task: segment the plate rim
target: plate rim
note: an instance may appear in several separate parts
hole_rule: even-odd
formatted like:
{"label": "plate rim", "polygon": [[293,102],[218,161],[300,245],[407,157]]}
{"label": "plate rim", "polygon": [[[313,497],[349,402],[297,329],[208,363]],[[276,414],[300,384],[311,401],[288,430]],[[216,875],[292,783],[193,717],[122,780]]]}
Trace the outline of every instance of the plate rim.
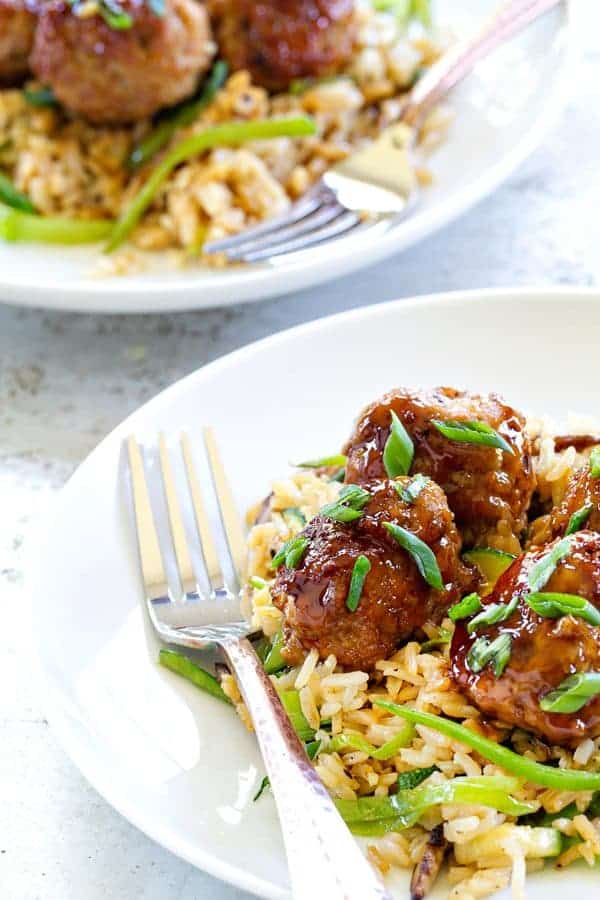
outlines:
{"label": "plate rim", "polygon": [[44,562],[48,542],[46,526],[49,520],[59,521],[72,494],[77,491],[81,473],[101,455],[111,450],[112,445],[122,440],[123,434],[135,424],[135,420],[146,415],[149,407],[169,402],[172,395],[180,391],[188,391],[192,382],[209,377],[251,355],[262,353],[266,348],[309,335],[313,331],[334,328],[341,322],[352,322],[367,317],[384,317],[395,307],[404,307],[408,314],[417,307],[439,307],[448,302],[491,303],[500,298],[521,299],[534,303],[563,303],[574,298],[587,297],[589,301],[600,303],[600,287],[570,285],[524,286],[450,291],[398,299],[325,316],[278,332],[239,348],[195,370],[156,394],[118,424],[86,457],[59,492],[50,514],[41,518],[31,540],[31,573],[28,579],[33,622],[36,662],[41,678],[43,704],[52,729],[63,749],[92,787],[124,818],[152,840],[178,857],[224,882],[259,896],[280,900],[290,897],[290,893],[194,845],[190,845],[185,836],[153,819],[149,824],[127,798],[104,777],[102,765],[97,762],[98,758],[79,737],[68,710],[68,699],[64,697],[51,670],[43,665],[40,648],[44,636],[37,627],[36,608],[44,591]]}
{"label": "plate rim", "polygon": [[[230,270],[226,280],[220,281],[219,276],[179,279],[170,282],[152,278],[128,281],[125,277],[78,278],[65,284],[48,283],[41,277],[25,283],[0,280],[0,302],[23,307],[109,314],[153,314],[221,308],[280,296],[331,282],[337,278],[369,267],[409,248],[454,221],[497,190],[541,144],[561,114],[569,98],[577,56],[573,25],[575,16],[573,0],[564,0],[550,11],[560,15],[556,31],[561,37],[562,62],[555,85],[538,116],[512,149],[454,197],[447,197],[431,207],[399,221],[383,234],[359,241],[355,249],[349,238],[326,243],[323,247],[313,251],[310,263],[300,257],[279,266],[261,264]],[[396,247],[399,231],[402,239]]]}

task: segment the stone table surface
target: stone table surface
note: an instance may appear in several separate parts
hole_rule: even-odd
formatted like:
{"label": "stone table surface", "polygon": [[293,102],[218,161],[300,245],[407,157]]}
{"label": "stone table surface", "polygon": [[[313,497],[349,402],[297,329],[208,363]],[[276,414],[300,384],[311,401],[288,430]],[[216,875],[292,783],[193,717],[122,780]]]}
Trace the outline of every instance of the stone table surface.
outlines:
{"label": "stone table surface", "polygon": [[[595,27],[578,29],[582,52],[569,108],[546,142],[494,196],[436,235],[384,264],[328,286],[261,303],[208,312],[136,317],[102,317],[23,310],[0,305],[0,796],[0,886],[4,900],[199,900],[231,900],[248,896],[216,881],[163,850],[122,819],[86,782],[61,749],[44,719],[32,656],[27,585],[29,538],[33,525],[56,503],[57,491],[95,444],[134,408],[183,375],[241,345],[307,319],[392,298],[444,290],[508,285],[597,284],[600,276],[600,246],[598,237],[600,120],[597,91],[600,59]],[[600,20],[590,0],[574,0],[596,22]]]}

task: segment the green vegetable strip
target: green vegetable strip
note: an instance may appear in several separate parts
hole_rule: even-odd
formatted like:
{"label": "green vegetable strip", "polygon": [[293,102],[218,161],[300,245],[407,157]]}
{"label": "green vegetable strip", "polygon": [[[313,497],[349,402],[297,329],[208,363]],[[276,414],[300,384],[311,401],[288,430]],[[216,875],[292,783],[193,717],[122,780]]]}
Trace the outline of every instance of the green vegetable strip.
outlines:
{"label": "green vegetable strip", "polygon": [[565,534],[567,536],[575,533],[580,530],[587,521],[591,513],[593,508],[592,504],[586,504],[571,515]]}
{"label": "green vegetable strip", "polygon": [[484,758],[516,776],[524,778],[534,784],[559,790],[588,791],[600,790],[600,773],[594,773],[564,769],[541,764],[522,756],[491,740],[473,732],[456,722],[433,714],[420,711],[384,700],[374,699],[372,704],[415,724],[423,725],[462,743],[479,753]]}
{"label": "green vegetable strip", "polygon": [[412,479],[407,486],[397,483],[394,485],[397,492],[403,501],[412,505],[416,500],[418,496],[426,485],[430,480],[429,477],[418,473]]}
{"label": "green vegetable strip", "polygon": [[159,654],[159,661],[161,665],[191,682],[197,687],[231,706],[231,701],[223,691],[219,683],[215,677],[178,652],[170,650],[162,649]]}
{"label": "green vegetable strip", "polygon": [[15,209],[28,213],[35,213],[35,207],[27,196],[16,188],[10,179],[0,171],[0,201]]}
{"label": "green vegetable strip", "polygon": [[274,674],[285,668],[287,664],[281,654],[283,643],[283,634],[281,628],[275,636],[271,646],[264,660],[264,668],[267,674]]}
{"label": "green vegetable strip", "polygon": [[347,456],[343,454],[338,454],[302,462],[296,464],[298,468],[320,468],[337,466],[344,467],[347,463]]}
{"label": "green vegetable strip", "polygon": [[571,550],[572,537],[568,536],[561,539],[550,551],[545,554],[533,565],[528,574],[528,582],[531,592],[534,593],[541,591],[548,581],[554,572],[558,564],[568,556]]}
{"label": "green vegetable strip", "polygon": [[281,701],[294,729],[301,741],[305,742],[314,740],[315,730],[310,726],[302,712],[299,693],[297,690],[282,691],[279,695]]}
{"label": "green vegetable strip", "polygon": [[299,137],[315,135],[316,129],[314,121],[306,117],[296,117],[244,122],[232,122],[214,126],[183,140],[166,155],[153,171],[143,187],[126,208],[115,225],[106,248],[106,252],[112,252],[126,240],[156,196],[160,189],[171,173],[178,165],[214,147],[221,146],[235,146],[254,140],[263,140],[281,137]]}
{"label": "green vegetable strip", "polygon": [[268,776],[265,776],[262,780],[258,789],[256,793],[253,798],[253,802],[256,802],[267,788],[270,787],[270,780]]}
{"label": "green vegetable strip", "polygon": [[424,785],[386,797],[362,797],[355,800],[336,800],[336,807],[354,834],[375,836],[414,826],[425,812],[432,807],[444,803],[465,803],[486,806],[515,817],[532,813],[538,805],[520,801],[509,795],[520,787],[517,779],[501,776],[461,776],[437,785]]}
{"label": "green vegetable strip", "polygon": [[198,97],[183,104],[166,116],[133,150],[128,160],[128,168],[135,169],[143,165],[155,156],[170,140],[176,131],[180,128],[192,124],[199,115],[212,101],[227,79],[228,67],[224,61],[217,61],[204,84]]}
{"label": "green vegetable strip", "polygon": [[459,602],[448,609],[448,617],[454,622],[461,620],[477,613],[483,609],[479,595],[475,592],[467,595]]}
{"label": "green vegetable strip", "polygon": [[484,607],[469,623],[467,627],[468,634],[472,634],[477,630],[494,624],[498,624],[507,620],[514,612],[518,604],[519,596],[515,595],[508,604],[496,603],[490,604]]}
{"label": "green vegetable strip", "polygon": [[403,424],[394,411],[391,411],[391,430],[385,445],[383,455],[384,466],[388,477],[394,478],[408,474],[414,457],[414,444]]}
{"label": "green vegetable strip", "polygon": [[600,446],[595,446],[592,450],[589,457],[590,465],[590,470],[592,478],[596,478],[600,477]]}
{"label": "green vegetable strip", "polygon": [[483,670],[489,663],[493,663],[493,670],[496,677],[500,677],[504,670],[510,658],[512,640],[509,633],[502,633],[491,642],[485,637],[478,638],[472,646],[467,656],[467,662],[472,672],[477,673]]}
{"label": "green vegetable strip", "polygon": [[276,569],[285,563],[286,567],[291,569],[296,567],[302,559],[308,547],[309,541],[300,535],[297,535],[287,541],[273,558],[271,562],[271,568]]}
{"label": "green vegetable strip", "polygon": [[430,649],[447,644],[450,640],[452,635],[450,631],[442,627],[438,627],[436,635],[428,640],[421,644],[421,651]]}
{"label": "green vegetable strip", "polygon": [[440,771],[436,765],[417,769],[405,772],[399,774],[397,780],[397,787],[398,791],[410,790],[415,788],[428,778],[435,772]]}
{"label": "green vegetable strip", "polygon": [[73,245],[97,242],[107,237],[113,227],[113,223],[105,220],[76,220],[61,218],[48,218],[19,211],[0,204],[0,238],[12,242],[38,242],[48,244],[54,244]]}
{"label": "green vegetable strip", "polygon": [[353,569],[348,593],[346,601],[346,606],[350,612],[355,612],[358,607],[366,578],[371,569],[371,564],[368,558],[361,554],[355,561]]}
{"label": "green vegetable strip", "polygon": [[341,523],[349,523],[362,517],[363,513],[362,511],[369,501],[371,496],[370,493],[358,485],[351,484],[342,488],[336,500],[322,507],[320,511],[320,515]]}
{"label": "green vegetable strip", "polygon": [[31,89],[25,88],[23,91],[24,98],[32,106],[41,108],[48,107],[54,107],[58,105],[58,102],[54,94],[50,88],[46,87],[44,87],[37,89]]}
{"label": "green vegetable strip", "polygon": [[415,535],[395,523],[384,522],[383,526],[388,532],[413,558],[421,575],[430,586],[437,590],[443,590],[443,580],[434,554],[427,544]]}
{"label": "green vegetable strip", "polygon": [[365,753],[372,758],[382,761],[388,760],[397,754],[399,749],[409,746],[414,736],[414,727],[409,723],[405,723],[408,727],[403,729],[394,737],[380,747],[376,747],[369,742],[359,733],[347,732],[334,736],[322,752],[345,752],[354,750]]}
{"label": "green vegetable strip", "polygon": [[591,699],[600,693],[600,672],[586,672],[576,674],[568,677],[554,690],[546,694],[540,701],[539,705],[543,711],[558,714],[570,714],[578,711]]}
{"label": "green vegetable strip", "polygon": [[594,626],[600,626],[600,611],[591,603],[584,598],[577,595],[550,592],[544,593],[539,592],[525,595],[526,602],[539,616],[553,618],[569,615],[582,619]]}
{"label": "green vegetable strip", "polygon": [[449,440],[460,443],[467,443],[496,448],[514,456],[514,451],[505,439],[486,423],[475,421],[449,421],[431,420],[431,424],[445,437]]}

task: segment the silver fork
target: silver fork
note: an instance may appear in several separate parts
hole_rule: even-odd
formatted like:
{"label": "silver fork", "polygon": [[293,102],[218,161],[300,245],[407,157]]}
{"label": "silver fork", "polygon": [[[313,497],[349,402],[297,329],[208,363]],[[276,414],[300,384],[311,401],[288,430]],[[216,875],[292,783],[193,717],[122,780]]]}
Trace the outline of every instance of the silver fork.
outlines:
{"label": "silver fork", "polygon": [[[128,439],[128,456],[140,558],[148,611],[155,629],[163,641],[192,648],[201,648],[212,642],[222,649],[236,677],[252,720],[276,802],[288,860],[293,896],[299,900],[314,900],[315,892],[332,900],[389,900],[389,895],[356,844],[315,771],[284,710],[272,684],[247,637],[250,630],[240,611],[240,588],[245,558],[245,541],[212,431],[204,428],[204,440],[232,572],[229,586],[224,578],[191,445],[186,435],[181,435],[179,465],[173,466],[173,454],[162,434],[157,445],[162,484],[152,503],[142,449],[133,436]],[[170,540],[159,539],[160,518],[155,518],[153,507],[162,496],[170,529]],[[201,551],[210,592],[201,591],[192,559],[196,548]],[[179,585],[169,584],[168,566],[175,561]],[[185,472],[186,495],[176,486]]]}
{"label": "silver fork", "polygon": [[510,0],[472,37],[457,43],[418,81],[408,97],[399,121],[387,129],[367,148],[353,154],[327,171],[311,190],[284,213],[231,237],[206,243],[202,251],[209,254],[224,253],[231,261],[246,262],[268,261],[284,254],[301,251],[338,237],[366,231],[407,216],[418,202],[418,185],[407,160],[418,135],[418,127],[426,115],[454,86],[471,72],[476,63],[543,14],[565,0]]}

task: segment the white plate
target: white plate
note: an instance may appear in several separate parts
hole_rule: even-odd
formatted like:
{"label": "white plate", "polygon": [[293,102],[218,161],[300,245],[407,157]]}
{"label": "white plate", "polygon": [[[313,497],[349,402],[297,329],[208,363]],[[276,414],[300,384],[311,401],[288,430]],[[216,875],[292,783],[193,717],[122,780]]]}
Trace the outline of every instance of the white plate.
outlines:
{"label": "white plate", "polygon": [[[446,224],[496,188],[538,144],[560,108],[565,93],[567,61],[567,9],[562,5],[484,62],[451,98],[456,117],[447,141],[430,160],[437,182],[425,191],[417,212],[384,234],[341,239],[322,248],[289,257],[272,266],[264,264],[219,271],[202,268],[173,269],[164,255],[155,260],[143,274],[111,278],[93,276],[101,248],[48,248],[41,245],[0,245],[0,299],[19,304],[88,311],[121,312],[161,312],[180,309],[197,309],[266,298],[321,283],[373,263],[406,248]],[[499,4],[497,0],[437,0],[436,21],[449,24],[459,34],[465,34]]]}
{"label": "white plate", "polygon": [[[182,857],[220,877],[265,897],[286,897],[286,869],[272,796],[250,801],[264,771],[254,741],[231,710],[156,666],[157,644],[145,626],[134,541],[127,506],[122,497],[122,438],[132,432],[148,440],[160,429],[176,435],[183,428],[198,440],[201,422],[214,424],[240,509],[264,495],[272,478],[286,473],[288,460],[318,456],[339,448],[361,406],[393,385],[447,384],[501,392],[519,408],[562,417],[569,411],[597,413],[597,349],[600,344],[600,293],[569,289],[553,291],[499,291],[446,295],[373,307],[314,322],[249,346],[187,377],[141,408],[98,447],[66,486],[39,565],[35,591],[35,613],[42,661],[49,692],[49,718],[74,761],[105,798],[146,833]],[[593,873],[579,869],[531,877],[530,900],[558,900],[567,885],[571,896],[588,896]],[[398,897],[406,898],[406,878],[401,878]]]}

